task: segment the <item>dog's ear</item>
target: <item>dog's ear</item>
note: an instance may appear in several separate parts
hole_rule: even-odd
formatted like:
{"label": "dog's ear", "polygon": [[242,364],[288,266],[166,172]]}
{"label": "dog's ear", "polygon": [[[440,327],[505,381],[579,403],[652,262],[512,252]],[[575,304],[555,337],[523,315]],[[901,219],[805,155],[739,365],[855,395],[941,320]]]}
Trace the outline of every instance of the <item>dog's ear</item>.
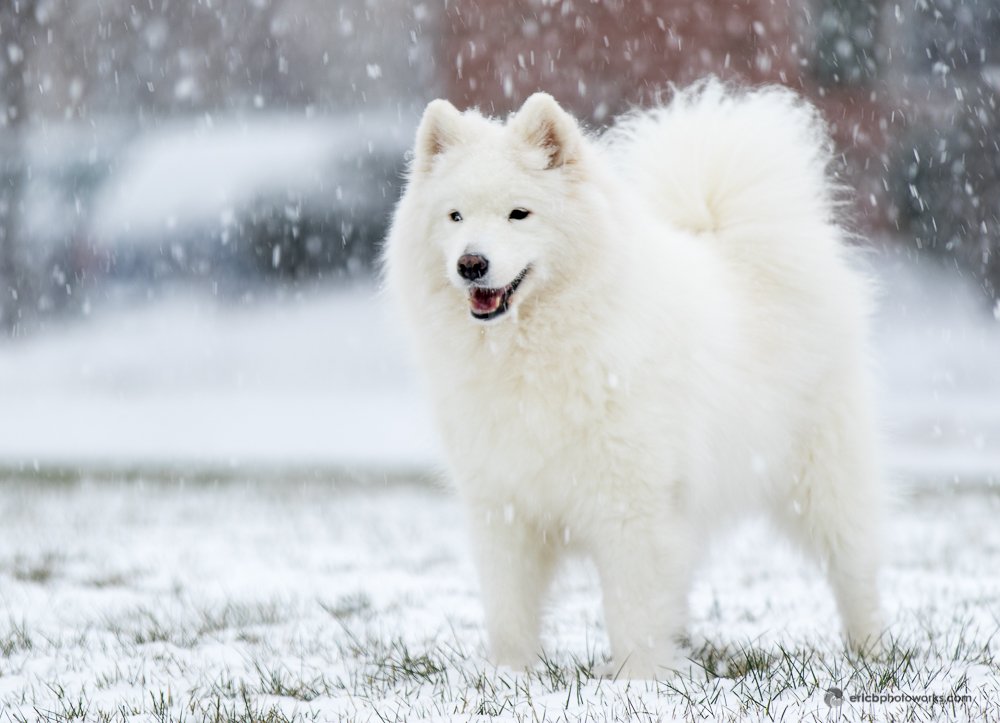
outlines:
{"label": "dog's ear", "polygon": [[426,108],[418,129],[414,157],[414,166],[418,172],[426,173],[431,169],[434,159],[450,147],[458,143],[461,137],[462,115],[449,101],[438,99],[430,102]]}
{"label": "dog's ear", "polygon": [[561,108],[551,95],[537,91],[528,98],[510,122],[510,128],[530,145],[542,149],[548,158],[546,169],[556,168],[575,162],[578,158],[582,141],[582,135],[576,120]]}

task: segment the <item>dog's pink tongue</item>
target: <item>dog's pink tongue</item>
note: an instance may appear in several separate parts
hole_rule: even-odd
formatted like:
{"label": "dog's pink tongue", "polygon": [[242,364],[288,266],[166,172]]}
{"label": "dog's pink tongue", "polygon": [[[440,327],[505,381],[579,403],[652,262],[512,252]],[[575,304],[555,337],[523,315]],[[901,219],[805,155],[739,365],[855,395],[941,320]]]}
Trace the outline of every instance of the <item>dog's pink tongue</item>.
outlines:
{"label": "dog's pink tongue", "polygon": [[497,310],[501,303],[503,295],[503,290],[498,290],[478,288],[472,288],[470,295],[470,303],[474,312],[478,314],[486,314]]}

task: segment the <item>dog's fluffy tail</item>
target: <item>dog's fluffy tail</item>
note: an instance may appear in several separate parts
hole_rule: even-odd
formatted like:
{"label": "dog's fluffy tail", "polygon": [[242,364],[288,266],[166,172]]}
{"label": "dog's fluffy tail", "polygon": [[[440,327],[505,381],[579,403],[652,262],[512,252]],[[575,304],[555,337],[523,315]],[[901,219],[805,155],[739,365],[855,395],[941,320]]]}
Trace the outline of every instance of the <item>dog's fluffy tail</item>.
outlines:
{"label": "dog's fluffy tail", "polygon": [[713,79],[677,92],[671,103],[660,108],[627,116],[611,131],[609,140],[639,188],[652,196],[647,200],[672,224],[694,233],[709,232],[748,254],[759,255],[762,244],[778,245],[798,256],[788,245],[814,247],[818,243],[837,243],[843,234],[834,222],[834,191],[827,169],[833,148],[818,112],[792,92],[779,86],[747,91],[730,89]]}

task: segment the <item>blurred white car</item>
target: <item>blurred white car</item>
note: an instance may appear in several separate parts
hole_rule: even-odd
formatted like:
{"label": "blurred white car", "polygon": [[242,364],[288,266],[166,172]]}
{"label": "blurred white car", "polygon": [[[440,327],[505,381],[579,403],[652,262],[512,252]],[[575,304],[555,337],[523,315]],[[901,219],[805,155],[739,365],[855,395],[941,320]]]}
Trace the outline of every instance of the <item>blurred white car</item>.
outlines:
{"label": "blurred white car", "polygon": [[318,118],[268,116],[246,120],[230,119],[172,123],[136,137],[95,197],[89,230],[90,239],[114,275],[132,277],[210,276],[215,279],[251,275],[309,276],[348,273],[370,265],[401,184],[403,161],[415,120],[382,117]]}

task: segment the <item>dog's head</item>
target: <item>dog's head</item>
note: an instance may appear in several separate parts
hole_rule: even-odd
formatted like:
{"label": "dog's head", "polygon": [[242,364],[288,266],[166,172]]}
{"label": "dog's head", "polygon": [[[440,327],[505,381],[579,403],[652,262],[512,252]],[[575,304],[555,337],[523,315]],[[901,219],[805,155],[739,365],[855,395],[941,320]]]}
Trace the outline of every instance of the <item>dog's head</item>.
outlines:
{"label": "dog's head", "polygon": [[419,186],[420,204],[427,231],[421,242],[432,245],[443,263],[442,276],[456,290],[455,303],[467,304],[471,317],[481,323],[510,317],[510,311],[540,292],[554,280],[572,274],[574,250],[572,240],[581,216],[572,207],[583,203],[577,191],[585,139],[575,121],[547,94],[536,93],[503,125],[473,113],[462,114],[446,101],[436,100],[428,105],[418,130],[409,190]]}

